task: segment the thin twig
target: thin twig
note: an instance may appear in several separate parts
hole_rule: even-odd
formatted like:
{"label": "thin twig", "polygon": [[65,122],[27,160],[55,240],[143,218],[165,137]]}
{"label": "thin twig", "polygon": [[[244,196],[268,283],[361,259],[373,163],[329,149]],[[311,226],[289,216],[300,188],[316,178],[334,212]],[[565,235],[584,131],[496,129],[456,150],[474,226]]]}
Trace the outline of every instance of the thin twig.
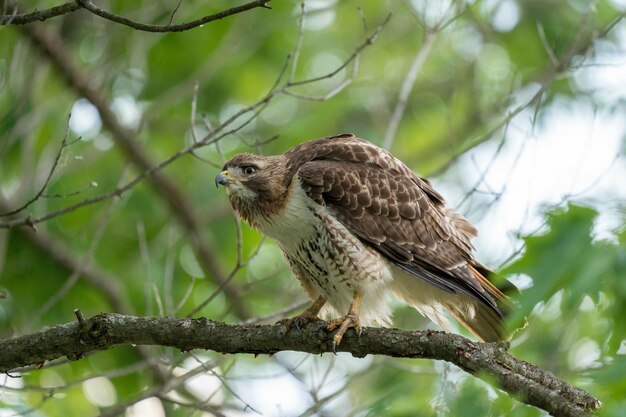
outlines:
{"label": "thin twig", "polygon": [[[150,178],[160,184],[159,188],[167,191],[168,202],[177,208],[174,213],[181,213],[181,207],[185,205],[180,200],[180,190],[172,190],[173,184],[162,182],[167,180],[163,177],[155,176],[163,169],[180,158],[195,151],[201,147],[213,144],[226,137],[236,133],[246,126],[278,95],[285,94],[289,88],[314,83],[324,79],[330,78],[357,59],[364,49],[374,43],[382,30],[388,22],[392,15],[388,15],[339,67],[327,74],[274,87],[262,99],[251,105],[243,108],[224,121],[200,140],[187,146],[156,165],[148,162],[145,153],[128,137],[129,133],[119,127],[116,121],[102,100],[80,75],[72,75],[76,70],[68,67],[68,61],[54,52],[56,62],[63,62],[63,73],[72,78],[72,83],[88,97],[92,103],[96,103],[102,117],[110,126],[115,134],[114,138],[118,140],[136,164],[144,169],[138,176],[124,185],[100,196],[89,198],[67,207],[39,216],[31,216],[0,222],[0,229],[34,225],[90,205],[99,203],[114,197],[120,197],[145,179]],[[185,208],[183,224],[190,224],[189,208]],[[28,32],[46,44],[44,35],[33,32]],[[248,118],[235,127],[227,128],[247,115]],[[286,67],[284,65],[279,78],[281,78]]]}
{"label": "thin twig", "polygon": [[[225,273],[209,241],[204,238],[193,207],[184,192],[171,178],[160,170],[181,156],[197,148],[201,144],[192,144],[185,150],[178,153],[162,163],[155,165],[148,153],[135,138],[135,134],[124,127],[113,112],[101,91],[95,88],[88,78],[73,65],[62,40],[58,36],[39,27],[35,28],[24,26],[22,31],[27,34],[36,46],[42,50],[65,78],[71,87],[90,101],[98,111],[103,125],[112,133],[112,137],[130,161],[141,173],[137,178],[111,192],[108,197],[117,196],[135,186],[144,178],[148,178],[154,189],[185,229],[201,266],[206,275],[220,285],[224,285]],[[250,316],[245,305],[241,301],[236,288],[232,285],[224,287],[224,292],[237,316],[245,319]],[[80,203],[86,205],[104,199],[97,197]],[[33,227],[32,217],[28,216],[23,224]],[[0,223],[0,229],[6,226],[14,221]]]}
{"label": "thin twig", "polygon": [[143,264],[144,272],[146,310],[149,314],[153,314],[152,300],[156,301],[158,315],[165,315],[165,310],[161,295],[152,273],[152,264],[150,256],[149,246],[147,240],[144,223],[142,221],[138,221],[136,226],[137,238],[139,248],[140,258]]}
{"label": "thin twig", "polygon": [[[38,320],[42,317],[58,302],[64,297],[79,280],[83,275],[83,271],[92,260],[111,219],[111,214],[116,204],[115,199],[106,209],[102,215],[97,226],[93,237],[89,246],[76,268],[72,272],[65,282],[55,293],[48,296],[45,303],[34,312],[31,315],[24,328],[28,329]],[[121,176],[120,182],[125,175],[124,171]]]}
{"label": "thin twig", "polygon": [[206,403],[207,402],[192,402],[184,401],[170,397],[166,395],[160,395],[158,398],[165,402],[176,405],[181,407],[190,408],[200,411],[204,411],[209,413],[209,415],[217,417],[229,417],[225,414],[224,414],[216,407]]}
{"label": "thin twig", "polygon": [[275,311],[267,315],[249,319],[243,322],[243,324],[248,324],[269,323],[278,319],[282,319],[288,314],[297,311],[302,310],[306,307],[311,304],[311,301],[307,299],[308,300],[300,300],[293,303],[280,310]]}
{"label": "thin twig", "polygon": [[66,127],[66,131],[50,169],[43,184],[37,193],[25,203],[21,206],[15,209],[1,213],[0,212],[0,217],[12,216],[24,210],[43,196],[60,161],[65,148],[77,142],[80,138],[76,139],[75,141],[69,142],[67,141],[69,130],[69,121],[71,114],[68,117],[68,126]]}
{"label": "thin twig", "polygon": [[293,82],[295,78],[297,67],[299,60],[300,51],[302,46],[302,42],[304,37],[304,27],[306,14],[305,7],[305,1],[303,0],[300,3],[300,17],[298,25],[298,31],[296,43],[292,55],[292,62],[288,82]]}
{"label": "thin twig", "polygon": [[[175,272],[176,256],[176,243],[179,239],[180,233],[178,233],[178,228],[173,225],[168,227],[167,252],[165,256],[165,264],[163,272],[163,289],[165,305],[165,313],[174,317],[179,308],[174,306],[174,297],[175,293],[174,288],[174,284],[176,276]],[[195,279],[192,278],[187,291],[181,301],[183,305],[189,295],[190,295],[194,285]]]}
{"label": "thin twig", "polygon": [[396,106],[392,115],[386,131],[383,143],[384,148],[389,149],[393,142],[397,130],[405,110],[409,96],[419,73],[431,50],[437,35],[436,31],[427,31],[422,45],[419,51],[415,57],[402,86],[399,94]]}
{"label": "thin twig", "polygon": [[558,66],[559,62],[553,50],[548,43],[544,29],[543,25],[539,20],[536,23],[538,34],[539,32],[540,39],[549,58],[553,66]]}
{"label": "thin twig", "polygon": [[168,23],[168,26],[172,26],[171,25],[175,16],[181,5],[183,0],[179,0],[178,3],[171,13],[170,16]]}
{"label": "thin twig", "polygon": [[582,28],[584,23],[588,21],[588,15],[583,16],[577,28],[577,36],[571,41],[567,50],[559,59],[558,65],[549,67],[540,78],[534,82],[541,85],[530,99],[511,110],[498,122],[496,123],[484,133],[470,140],[452,157],[442,166],[430,175],[433,176],[439,175],[447,170],[462,155],[469,150],[490,139],[494,133],[510,123],[517,116],[526,109],[534,105],[539,105],[544,95],[552,84],[564,74],[571,70],[570,64],[575,56],[586,52],[595,42],[598,39],[604,38],[614,27],[626,17],[626,12],[624,12],[607,25],[601,30],[595,33],[585,42],[581,44],[580,37],[583,32]]}

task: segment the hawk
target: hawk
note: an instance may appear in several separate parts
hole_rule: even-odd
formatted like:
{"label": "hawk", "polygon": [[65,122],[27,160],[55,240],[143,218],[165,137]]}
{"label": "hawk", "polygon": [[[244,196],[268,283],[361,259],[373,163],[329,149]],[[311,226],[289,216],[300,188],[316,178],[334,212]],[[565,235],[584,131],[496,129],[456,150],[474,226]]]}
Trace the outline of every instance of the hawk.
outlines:
{"label": "hawk", "polygon": [[491,272],[474,258],[471,241],[477,234],[476,229],[461,215],[445,205],[444,200],[427,179],[418,177],[402,162],[386,150],[351,134],[343,134],[303,142],[278,156],[260,156],[248,153],[238,154],[228,161],[215,179],[216,184],[225,186],[231,204],[237,215],[254,228],[277,242],[294,274],[314,304],[288,323],[299,327],[318,318],[321,311],[339,318],[329,321],[328,330],[337,329],[333,336],[333,346],[338,345],[348,328],[353,327],[360,333],[362,324],[390,325],[391,312],[387,301],[392,294],[447,329],[446,309],[483,342],[503,339],[503,310],[507,297],[487,279]]}

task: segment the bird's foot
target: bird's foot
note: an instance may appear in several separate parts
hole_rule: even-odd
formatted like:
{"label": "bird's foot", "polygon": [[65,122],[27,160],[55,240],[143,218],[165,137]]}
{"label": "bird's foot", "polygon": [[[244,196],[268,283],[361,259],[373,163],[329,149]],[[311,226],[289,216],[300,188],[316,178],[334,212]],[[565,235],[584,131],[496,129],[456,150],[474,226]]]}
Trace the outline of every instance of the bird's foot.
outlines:
{"label": "bird's foot", "polygon": [[278,322],[280,325],[279,335],[282,337],[292,328],[296,328],[299,332],[303,328],[309,323],[315,321],[321,321],[317,314],[313,314],[308,311],[306,311],[296,317],[283,319]]}
{"label": "bird's foot", "polygon": [[328,322],[326,327],[328,331],[332,331],[338,329],[333,336],[333,342],[332,344],[333,352],[335,352],[336,348],[341,342],[346,332],[349,328],[354,328],[354,329],[359,337],[362,332],[362,326],[357,314],[349,313],[345,317],[331,320]]}

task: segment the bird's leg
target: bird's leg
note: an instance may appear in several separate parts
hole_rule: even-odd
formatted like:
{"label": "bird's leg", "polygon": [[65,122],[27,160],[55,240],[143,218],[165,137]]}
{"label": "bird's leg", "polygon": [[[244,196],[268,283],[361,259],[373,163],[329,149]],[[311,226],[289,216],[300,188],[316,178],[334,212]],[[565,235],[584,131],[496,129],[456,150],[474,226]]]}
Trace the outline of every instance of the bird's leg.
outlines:
{"label": "bird's leg", "polygon": [[329,321],[327,325],[327,330],[333,330],[338,327],[338,329],[333,336],[333,352],[340,343],[348,328],[353,327],[359,336],[361,335],[362,329],[359,318],[359,312],[363,296],[359,290],[355,290],[353,297],[353,301],[347,315],[342,318]]}
{"label": "bird's leg", "polygon": [[318,314],[323,306],[325,305],[326,301],[323,297],[319,296],[312,304],[312,305],[299,315],[293,318],[288,319],[284,319],[280,321],[281,327],[281,334],[284,335],[291,327],[295,327],[299,330],[307,324],[312,321],[319,320]]}
{"label": "bird's leg", "polygon": [[293,324],[292,325],[299,329],[304,326],[311,321],[319,320],[318,314],[323,306],[325,305],[326,301],[323,297],[319,296],[313,303],[312,305],[299,315],[292,319]]}

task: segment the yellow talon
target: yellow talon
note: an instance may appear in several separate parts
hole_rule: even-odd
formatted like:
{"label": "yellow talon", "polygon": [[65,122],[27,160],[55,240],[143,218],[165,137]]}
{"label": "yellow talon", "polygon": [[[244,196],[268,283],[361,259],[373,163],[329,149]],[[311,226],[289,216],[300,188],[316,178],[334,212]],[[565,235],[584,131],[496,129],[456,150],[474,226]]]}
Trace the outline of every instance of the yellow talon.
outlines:
{"label": "yellow talon", "polygon": [[331,331],[337,328],[338,329],[333,336],[333,352],[335,352],[336,347],[340,344],[346,332],[350,327],[354,328],[358,336],[360,336],[362,332],[362,327],[359,318],[359,312],[362,299],[362,295],[359,290],[355,290],[353,298],[353,302],[350,307],[348,314],[344,318],[331,320],[327,325],[327,329]]}
{"label": "yellow talon", "polygon": [[304,327],[310,322],[320,320],[318,316],[319,312],[326,302],[326,300],[321,297],[318,297],[309,308],[296,317],[280,320],[279,322],[281,326],[280,332],[280,336],[284,336],[289,330],[294,327],[300,331]]}

